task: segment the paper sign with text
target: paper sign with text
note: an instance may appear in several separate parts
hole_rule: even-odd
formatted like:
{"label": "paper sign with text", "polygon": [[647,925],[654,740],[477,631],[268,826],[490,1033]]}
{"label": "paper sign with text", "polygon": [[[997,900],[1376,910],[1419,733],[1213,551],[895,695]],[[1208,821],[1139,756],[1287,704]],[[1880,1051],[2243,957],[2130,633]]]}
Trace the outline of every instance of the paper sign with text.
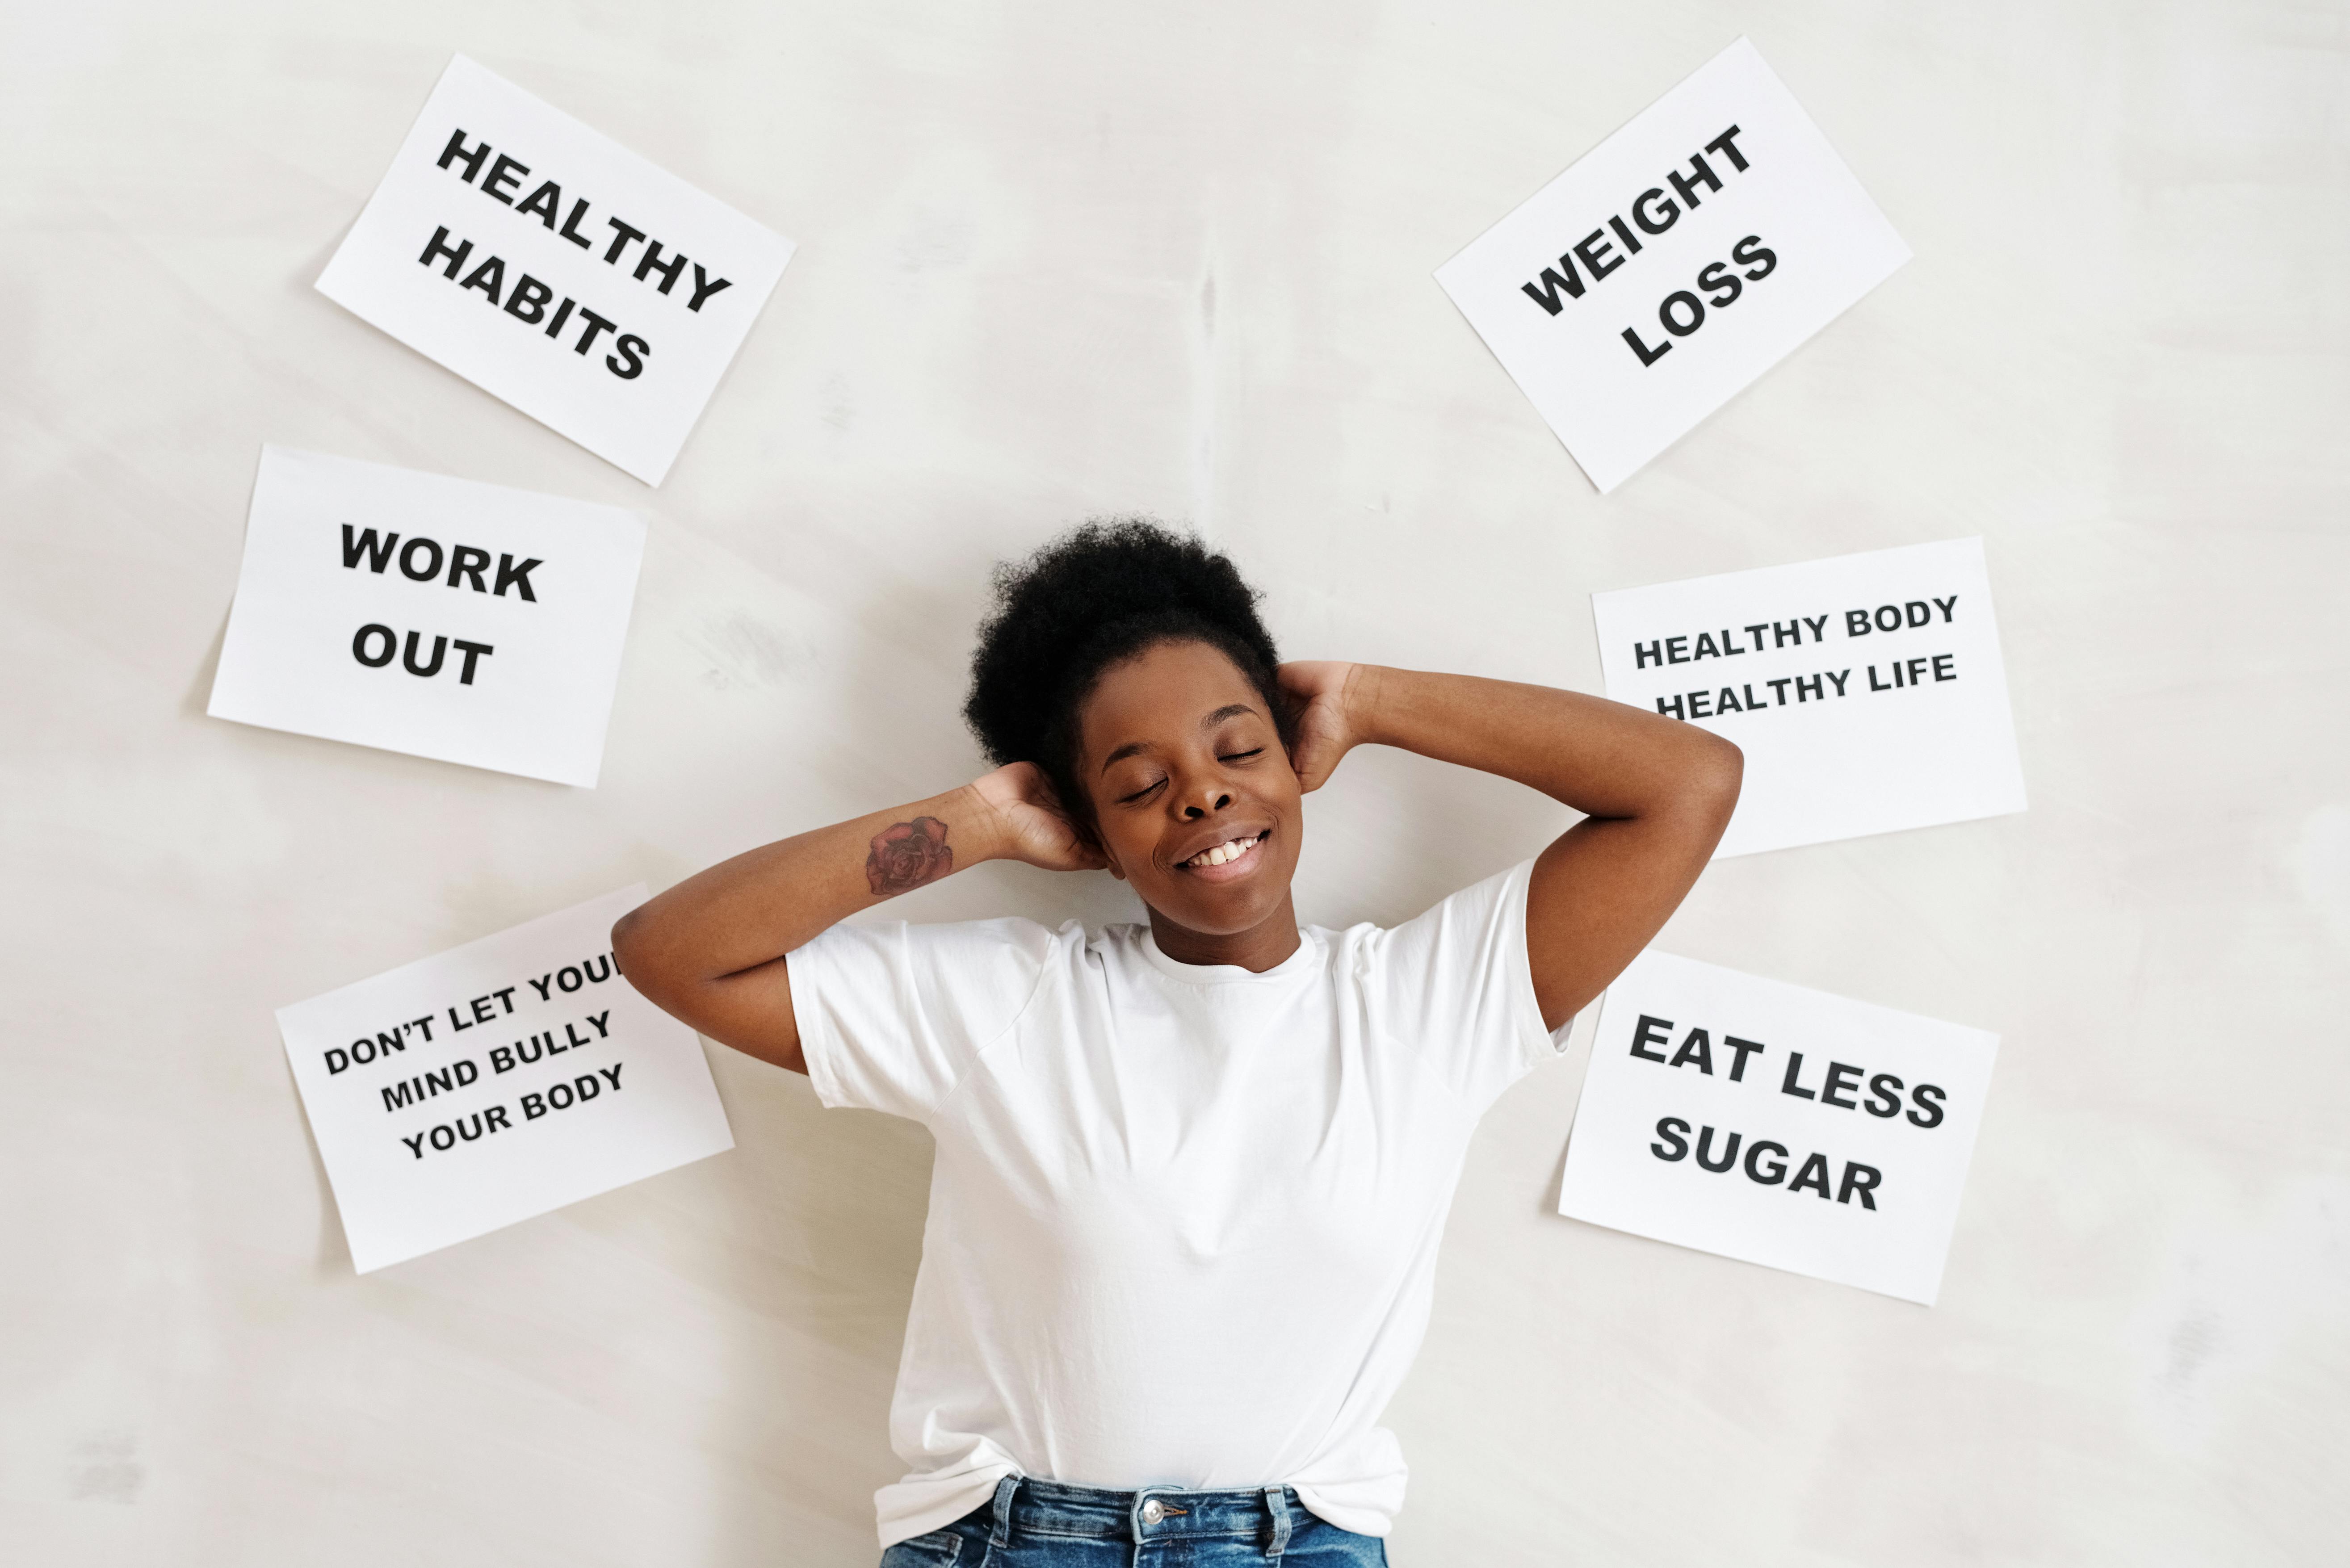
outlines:
{"label": "paper sign with text", "polygon": [[1742,38],[1569,168],[1437,271],[1440,283],[1600,491],[1609,492],[1894,272],[1911,254],[1822,134],[1748,41]]}
{"label": "paper sign with text", "polygon": [[608,936],[613,922],[647,898],[640,884],[277,1011],[279,1027],[359,1273],[455,1243],[733,1147],[730,1130],[696,1034],[644,999],[617,972]]}
{"label": "paper sign with text", "polygon": [[632,512],[348,459],[265,446],[251,509],[238,586],[207,711],[214,717],[583,786],[596,784],[644,544],[645,524]]}
{"label": "paper sign with text", "polygon": [[1996,1035],[1651,950],[1630,964],[1606,992],[1569,1145],[1558,1210],[1565,1217],[1931,1305],[1938,1293],[1994,1060]]}
{"label": "paper sign with text", "polygon": [[1593,595],[1607,697],[1698,724],[1739,744],[1745,755],[1744,781],[1735,815],[1716,852],[1718,857],[2021,812],[2027,805],[1981,542],[1970,537]]}
{"label": "paper sign with text", "polygon": [[792,243],[461,55],[452,58],[382,181],[317,283],[318,290],[375,326],[650,485],[661,482],[788,262]]}

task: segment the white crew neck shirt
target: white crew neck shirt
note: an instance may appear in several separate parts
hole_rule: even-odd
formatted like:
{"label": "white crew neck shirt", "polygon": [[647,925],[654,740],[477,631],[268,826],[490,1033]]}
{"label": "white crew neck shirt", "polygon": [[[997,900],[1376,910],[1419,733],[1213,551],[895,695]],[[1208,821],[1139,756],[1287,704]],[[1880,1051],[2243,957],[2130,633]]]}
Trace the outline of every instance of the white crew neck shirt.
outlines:
{"label": "white crew neck shirt", "polygon": [[937,1529],[988,1501],[1004,1474],[1118,1490],[1295,1488],[1313,1513],[1347,1531],[1384,1536],[1402,1501],[1407,1472],[1396,1438],[1376,1424],[1419,1351],[1429,1318],[1438,1244],[1474,1125],[1501,1090],[1555,1051],[1535,1004],[1524,938],[1529,862],[1461,891],[1400,927],[1305,928],[1297,952],[1264,973],[1170,961],[1141,925],[1052,930],[1029,920],[837,926],[788,956],[790,984],[809,1075],[823,1104],[896,1113],[929,1126],[937,1147],[924,1241],[891,1413],[891,1443],[910,1472],[876,1497],[883,1547]]}

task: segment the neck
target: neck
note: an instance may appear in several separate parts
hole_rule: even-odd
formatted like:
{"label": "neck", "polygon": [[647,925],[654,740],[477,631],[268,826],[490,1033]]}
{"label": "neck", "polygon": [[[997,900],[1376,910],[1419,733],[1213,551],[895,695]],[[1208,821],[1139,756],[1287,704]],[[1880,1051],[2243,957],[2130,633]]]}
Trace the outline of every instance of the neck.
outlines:
{"label": "neck", "polygon": [[1285,891],[1278,906],[1263,922],[1242,931],[1227,934],[1198,932],[1181,925],[1147,905],[1153,938],[1161,952],[1176,962],[1195,965],[1232,965],[1262,974],[1292,956],[1302,945],[1290,897]]}

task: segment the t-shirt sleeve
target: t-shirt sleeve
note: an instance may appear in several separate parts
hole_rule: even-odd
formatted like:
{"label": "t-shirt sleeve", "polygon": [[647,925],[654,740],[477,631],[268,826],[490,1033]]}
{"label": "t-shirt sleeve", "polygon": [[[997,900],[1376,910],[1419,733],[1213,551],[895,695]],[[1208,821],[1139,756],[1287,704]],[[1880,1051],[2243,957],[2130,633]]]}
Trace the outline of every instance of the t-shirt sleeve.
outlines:
{"label": "t-shirt sleeve", "polygon": [[786,957],[792,1000],[809,1078],[826,1106],[868,1108],[924,1121],[948,1098],[983,1051],[1010,1029],[1036,992],[1066,938],[1031,920],[1009,919],[917,925],[901,921],[835,926]]}
{"label": "t-shirt sleeve", "polygon": [[1526,910],[1532,860],[1454,894],[1409,921],[1378,934],[1367,978],[1388,1030],[1405,1048],[1417,1050],[1474,1112],[1481,1114],[1511,1083],[1559,1053],[1572,1020],[1555,1033],[1544,1028],[1534,991],[1526,939]]}

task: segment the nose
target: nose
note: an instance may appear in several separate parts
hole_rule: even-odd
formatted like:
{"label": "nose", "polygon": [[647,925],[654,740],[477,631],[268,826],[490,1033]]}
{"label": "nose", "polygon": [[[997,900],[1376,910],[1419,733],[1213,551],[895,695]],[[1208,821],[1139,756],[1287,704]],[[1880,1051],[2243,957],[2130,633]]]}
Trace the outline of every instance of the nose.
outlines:
{"label": "nose", "polygon": [[1233,799],[1232,793],[1221,784],[1210,784],[1197,787],[1182,804],[1181,814],[1184,820],[1194,821],[1202,819],[1229,806]]}

